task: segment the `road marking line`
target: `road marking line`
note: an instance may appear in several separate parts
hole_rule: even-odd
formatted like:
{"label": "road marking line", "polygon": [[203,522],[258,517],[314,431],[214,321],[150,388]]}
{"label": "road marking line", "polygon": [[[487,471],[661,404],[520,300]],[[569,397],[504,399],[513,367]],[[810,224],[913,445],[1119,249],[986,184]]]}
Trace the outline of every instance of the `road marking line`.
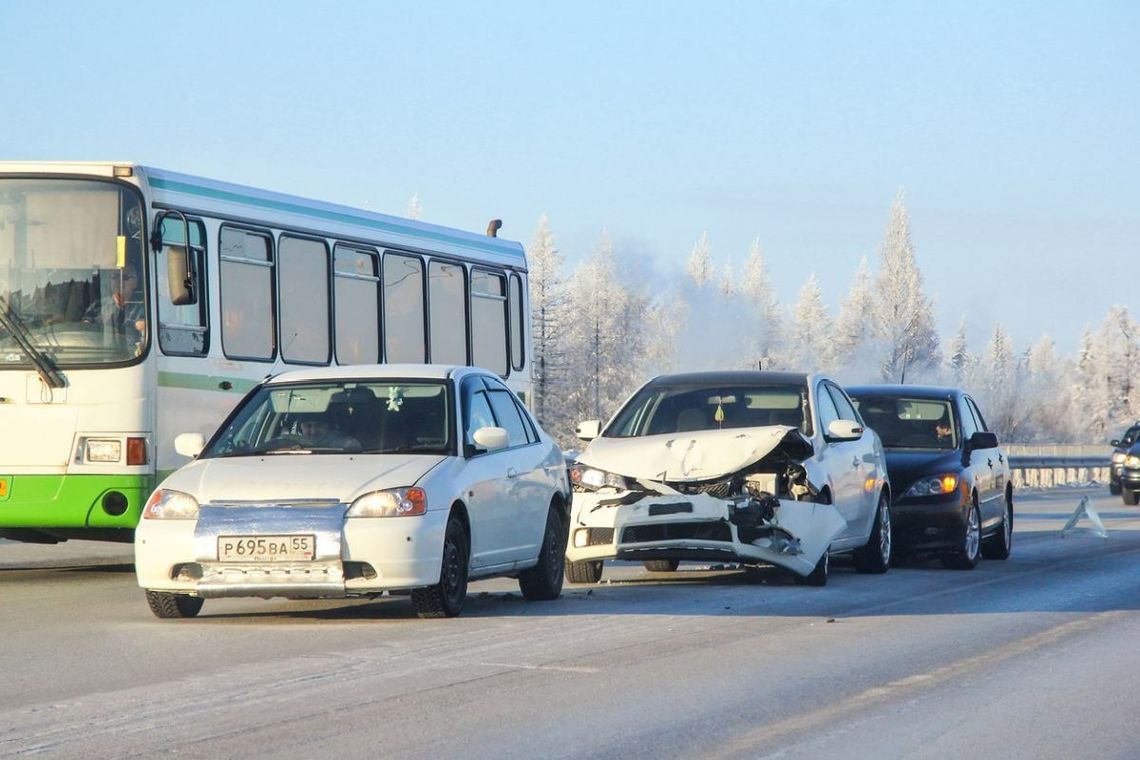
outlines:
{"label": "road marking line", "polygon": [[584,666],[579,667],[571,666],[536,665],[530,664],[508,663],[480,662],[482,663],[473,663],[477,666],[523,670],[549,671],[560,672],[594,674],[600,672],[600,668]]}

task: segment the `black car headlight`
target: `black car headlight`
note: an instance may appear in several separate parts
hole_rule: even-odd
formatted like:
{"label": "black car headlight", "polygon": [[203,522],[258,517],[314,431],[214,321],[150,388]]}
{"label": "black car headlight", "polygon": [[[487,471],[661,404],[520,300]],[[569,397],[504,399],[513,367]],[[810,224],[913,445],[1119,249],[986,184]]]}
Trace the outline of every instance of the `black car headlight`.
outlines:
{"label": "black car headlight", "polygon": [[573,486],[582,490],[595,491],[607,488],[612,488],[616,490],[629,490],[630,486],[628,479],[623,476],[578,463],[576,463],[570,467],[570,479]]}
{"label": "black car headlight", "polygon": [[911,485],[903,495],[904,497],[937,496],[954,492],[958,487],[960,479],[958,475],[953,473],[945,473],[923,478]]}

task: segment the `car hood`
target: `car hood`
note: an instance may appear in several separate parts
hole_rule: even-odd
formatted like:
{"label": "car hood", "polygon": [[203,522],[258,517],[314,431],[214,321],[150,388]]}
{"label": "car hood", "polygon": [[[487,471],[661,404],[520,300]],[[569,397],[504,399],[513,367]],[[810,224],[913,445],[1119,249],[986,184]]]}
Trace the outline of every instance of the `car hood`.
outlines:
{"label": "car hood", "polygon": [[360,454],[342,455],[280,455],[215,458],[194,461],[169,476],[160,487],[188,492],[201,503],[232,501],[285,501],[301,499],[323,499],[350,502],[361,494],[380,489],[411,486],[446,458],[437,454],[429,455]]}
{"label": "car hood", "polygon": [[734,473],[760,460],[784,444],[794,458],[804,459],[811,454],[811,445],[795,428],[784,426],[700,431],[626,438],[600,437],[592,441],[577,459],[582,464],[635,479],[674,482],[693,482],[713,479]]}
{"label": "car hood", "polygon": [[962,455],[959,450],[945,451],[931,451],[897,450],[887,449],[885,453],[887,471],[893,492],[897,495],[901,495],[915,482],[923,477],[945,473],[959,473],[962,469]]}

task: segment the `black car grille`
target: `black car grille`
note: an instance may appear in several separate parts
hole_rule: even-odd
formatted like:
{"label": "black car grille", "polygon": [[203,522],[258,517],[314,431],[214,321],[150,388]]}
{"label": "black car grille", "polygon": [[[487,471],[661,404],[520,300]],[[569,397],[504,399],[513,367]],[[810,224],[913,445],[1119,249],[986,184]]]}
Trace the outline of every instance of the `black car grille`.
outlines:
{"label": "black car grille", "polygon": [[667,483],[665,484],[683,494],[705,494],[715,498],[726,498],[740,489],[736,485],[736,477],[725,479],[695,483],[690,482],[680,483]]}
{"label": "black car grille", "polygon": [[613,543],[614,533],[614,528],[587,528],[587,546],[606,545]]}
{"label": "black car grille", "polygon": [[699,522],[682,522],[629,526],[622,532],[622,543],[625,544],[688,539],[731,542],[732,538],[731,531],[728,523],[724,521],[703,521]]}

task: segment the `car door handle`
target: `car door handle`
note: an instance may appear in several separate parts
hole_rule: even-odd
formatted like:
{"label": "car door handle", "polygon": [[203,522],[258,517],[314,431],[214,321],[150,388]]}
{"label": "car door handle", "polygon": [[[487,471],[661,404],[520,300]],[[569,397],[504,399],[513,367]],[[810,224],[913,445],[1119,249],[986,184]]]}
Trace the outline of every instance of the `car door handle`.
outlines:
{"label": "car door handle", "polygon": [[992,459],[988,458],[987,459],[987,464],[991,470],[992,468],[993,470],[993,463]]}
{"label": "car door handle", "polygon": [[853,469],[858,467],[860,463],[860,459],[857,457],[853,457],[852,462]]}
{"label": "car door handle", "polygon": [[1000,463],[1004,463],[1004,456],[1003,454],[999,454],[998,457],[998,459]]}
{"label": "car door handle", "polygon": [[512,468],[508,468],[507,473],[506,472],[508,478],[515,478],[519,476],[519,472],[516,468],[510,467]]}

